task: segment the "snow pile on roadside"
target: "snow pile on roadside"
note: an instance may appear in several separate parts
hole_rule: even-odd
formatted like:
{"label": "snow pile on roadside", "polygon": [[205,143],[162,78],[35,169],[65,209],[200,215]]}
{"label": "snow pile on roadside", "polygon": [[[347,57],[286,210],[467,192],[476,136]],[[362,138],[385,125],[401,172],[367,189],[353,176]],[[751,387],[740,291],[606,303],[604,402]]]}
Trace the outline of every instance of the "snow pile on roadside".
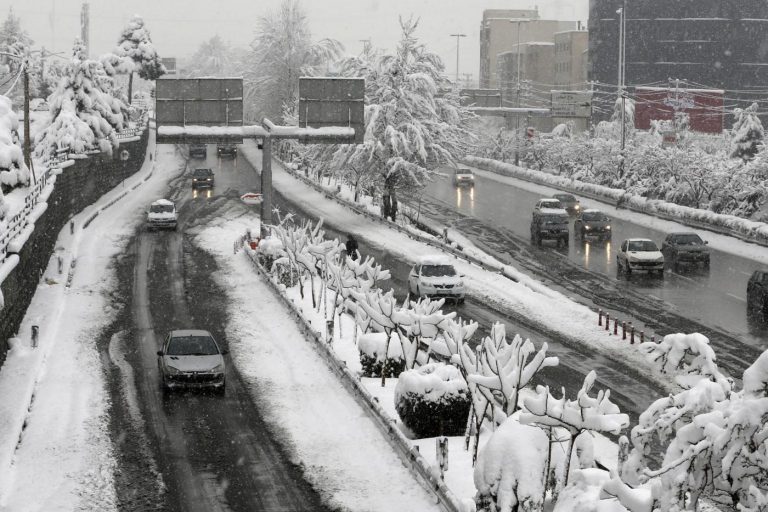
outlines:
{"label": "snow pile on roadside", "polygon": [[618,203],[625,207],[641,212],[704,227],[710,227],[717,231],[729,231],[741,237],[750,239],[768,245],[768,224],[749,220],[732,215],[719,214],[711,211],[683,206],[661,200],[649,199],[618,189],[588,183],[535,170],[522,168],[506,163],[484,158],[467,156],[465,162],[483,169],[506,176],[517,178],[557,188],[569,192],[584,195],[593,199],[605,201],[614,205]]}

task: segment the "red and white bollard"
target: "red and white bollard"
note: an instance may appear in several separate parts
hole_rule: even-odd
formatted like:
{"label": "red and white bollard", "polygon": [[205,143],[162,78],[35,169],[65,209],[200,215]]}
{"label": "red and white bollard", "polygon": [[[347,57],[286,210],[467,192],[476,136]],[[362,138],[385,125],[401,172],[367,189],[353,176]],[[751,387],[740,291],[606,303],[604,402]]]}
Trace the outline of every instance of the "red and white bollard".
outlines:
{"label": "red and white bollard", "polygon": [[619,322],[617,318],[614,319],[614,324],[613,335],[618,335],[618,326]]}
{"label": "red and white bollard", "polygon": [[626,321],[623,321],[622,324],[622,340],[626,340],[627,338],[627,331],[626,326],[627,328]]}
{"label": "red and white bollard", "polygon": [[635,340],[635,329],[631,322],[630,323],[630,344],[634,344]]}
{"label": "red and white bollard", "polygon": [[601,308],[598,311],[598,326],[602,326],[603,313]]}
{"label": "red and white bollard", "polygon": [[609,327],[610,321],[610,317],[609,313],[606,312],[605,317],[605,330],[608,331],[609,331],[610,325]]}

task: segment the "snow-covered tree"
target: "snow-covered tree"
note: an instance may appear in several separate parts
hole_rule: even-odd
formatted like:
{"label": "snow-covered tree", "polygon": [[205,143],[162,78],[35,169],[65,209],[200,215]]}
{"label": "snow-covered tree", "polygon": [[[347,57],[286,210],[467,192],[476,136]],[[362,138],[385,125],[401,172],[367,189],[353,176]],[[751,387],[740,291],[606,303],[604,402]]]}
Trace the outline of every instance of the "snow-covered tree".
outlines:
{"label": "snow-covered tree", "polygon": [[757,114],[758,108],[758,104],[754,102],[751,106],[744,109],[735,109],[735,120],[733,128],[731,132],[732,136],[731,141],[731,153],[732,157],[741,159],[745,161],[752,160],[760,150],[763,144],[764,134],[764,129],[761,121]]}
{"label": "snow-covered tree", "polygon": [[133,75],[135,71],[144,80],[155,80],[167,72],[161,61],[153,44],[148,30],[145,26],[144,20],[139,15],[134,15],[123,30],[118,40],[118,45],[114,53],[119,57],[125,57],[130,58],[134,65],[133,69],[129,71],[128,96],[130,104],[132,100],[133,86]]}
{"label": "snow-covered tree", "polygon": [[635,126],[635,102],[632,98],[627,98],[622,101],[622,97],[618,97],[614,104],[614,110],[611,117],[611,121],[613,124],[614,136],[617,140],[621,138],[622,130],[621,120],[622,104],[624,109],[624,134],[627,140],[631,139],[634,134]]}
{"label": "snow-covered tree", "polygon": [[[11,6],[7,17],[0,26],[0,52],[8,52],[10,47],[15,43],[19,43],[26,47],[32,46],[33,41],[22,27],[20,18],[15,15]],[[0,56],[0,63],[6,63],[6,56]]]}
{"label": "snow-covered tree", "polygon": [[[576,400],[566,400],[564,389],[562,397],[558,399],[551,395],[548,387],[538,386],[536,390],[536,396],[524,399],[525,409],[520,416],[520,422],[529,425],[536,425],[549,428],[564,428],[570,435],[570,442],[566,454],[565,468],[570,468],[570,462],[579,436],[586,432],[610,433],[616,435],[629,426],[629,417],[621,412],[617,405],[610,401],[610,390],[600,390],[595,398],[589,395],[596,379],[596,373],[592,370],[585,378],[582,388],[578,392]],[[568,485],[569,471],[565,472],[563,485]]]}
{"label": "snow-covered tree", "polygon": [[189,60],[188,68],[190,77],[201,77],[205,76],[220,77],[227,76],[231,73],[233,64],[236,58],[234,51],[218,34],[208,40],[204,41],[198,48]]}
{"label": "snow-covered tree", "polygon": [[49,115],[49,123],[46,129],[37,135],[35,152],[41,157],[50,158],[59,150],[66,149],[71,153],[81,154],[93,150],[110,152],[117,147],[116,130],[120,130],[124,127],[123,103],[102,89],[106,74],[101,64],[86,57],[85,48],[78,38],[73,49],[73,56],[67,73],[61,80],[56,91],[50,96]]}
{"label": "snow-covered tree", "polygon": [[[639,423],[632,431],[633,449],[623,476],[630,485],[650,480],[658,483],[655,497],[661,510],[667,512],[695,509],[701,495],[714,493],[730,499],[734,507],[760,510],[765,500],[764,490],[768,487],[768,375],[768,352],[764,352],[743,374],[741,391],[734,391],[731,382],[723,379],[701,378],[690,388],[655,402],[641,415]],[[659,441],[665,446],[664,458],[659,466],[652,469],[650,454]]]}
{"label": "snow-covered tree", "polygon": [[[363,58],[348,59],[342,67],[344,76],[356,76],[366,78],[365,139],[363,144],[333,146],[332,150],[322,147],[323,160],[310,153],[317,164],[332,171],[353,167],[359,169],[366,168],[374,178],[383,194],[384,216],[394,218],[397,208],[396,191],[422,187],[432,172],[440,166],[453,163],[463,156],[473,137],[465,127],[471,115],[468,110],[460,106],[458,92],[439,93],[440,87],[448,85],[442,60],[420,44],[415,34],[418,24],[416,20],[401,20],[402,35],[395,54],[369,54]],[[329,150],[334,156],[328,159]]]}
{"label": "snow-covered tree", "polygon": [[[12,102],[5,96],[0,96],[0,184],[5,191],[18,185],[29,185],[30,173],[24,162],[23,154],[18,135],[19,122],[17,113],[12,110]],[[0,221],[4,218],[7,211],[7,206],[5,202],[2,190],[0,190]]]}
{"label": "snow-covered tree", "polygon": [[325,39],[313,43],[304,10],[298,0],[284,0],[277,11],[267,13],[259,18],[255,38],[251,44],[252,52],[245,67],[246,89],[246,99],[249,117],[258,120],[265,116],[276,122],[280,121],[286,105],[289,109],[295,108],[298,97],[298,78],[302,76],[313,76],[340,57],[343,47],[337,40]]}

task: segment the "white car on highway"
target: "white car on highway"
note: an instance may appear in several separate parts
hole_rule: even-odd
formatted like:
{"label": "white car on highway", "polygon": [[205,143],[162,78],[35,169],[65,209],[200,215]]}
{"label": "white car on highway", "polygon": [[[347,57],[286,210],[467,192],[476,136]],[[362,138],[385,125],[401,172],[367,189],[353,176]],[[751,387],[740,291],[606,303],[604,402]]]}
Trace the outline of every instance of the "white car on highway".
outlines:
{"label": "white car on highway", "polygon": [[151,204],[147,214],[147,225],[149,230],[160,229],[176,229],[177,225],[178,216],[173,202],[165,199],[159,199]]}
{"label": "white car on highway", "polygon": [[664,272],[664,256],[657,246],[652,240],[636,238],[638,239],[627,239],[621,245],[617,254],[617,266],[619,272],[623,271],[629,274],[634,271],[646,271],[650,273],[655,272],[662,276]]}
{"label": "white car on highway", "polygon": [[443,255],[423,256],[411,270],[408,279],[409,292],[418,297],[443,298],[452,299],[458,302],[463,302],[465,298],[465,286],[461,275],[459,275],[448,257]]}

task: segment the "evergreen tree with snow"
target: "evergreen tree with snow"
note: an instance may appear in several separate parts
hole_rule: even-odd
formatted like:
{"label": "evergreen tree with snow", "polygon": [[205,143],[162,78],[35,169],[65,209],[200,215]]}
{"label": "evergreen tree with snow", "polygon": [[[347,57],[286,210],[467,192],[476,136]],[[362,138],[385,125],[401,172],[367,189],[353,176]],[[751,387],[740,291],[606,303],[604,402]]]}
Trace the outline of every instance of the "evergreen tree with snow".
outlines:
{"label": "evergreen tree with snow", "polygon": [[[24,162],[22,150],[18,132],[19,122],[17,113],[13,111],[10,99],[5,96],[0,96],[0,184],[5,191],[20,185],[28,185],[30,180],[30,173]],[[2,220],[7,209],[3,197],[2,191],[0,191],[0,220]]]}
{"label": "evergreen tree with snow", "polygon": [[48,127],[38,134],[36,142],[36,153],[43,158],[51,158],[58,150],[67,149],[70,153],[81,154],[96,150],[104,151],[109,153],[118,145],[115,131],[123,129],[125,120],[123,103],[103,89],[107,76],[101,63],[87,58],[84,45],[77,38],[73,50],[73,57],[67,72],[50,98]]}
{"label": "evergreen tree with snow", "polygon": [[7,51],[8,47],[14,43],[19,42],[28,47],[28,46],[32,45],[33,41],[25,30],[21,26],[20,18],[14,15],[13,8],[11,6],[8,16],[0,26],[0,51]]}
{"label": "evergreen tree with snow", "polygon": [[[383,196],[383,215],[394,219],[397,208],[396,193],[421,188],[438,167],[452,164],[465,155],[468,144],[475,138],[465,127],[472,113],[460,106],[458,93],[441,93],[439,88],[449,86],[441,59],[420,44],[415,34],[418,20],[401,20],[402,35],[395,54],[370,54],[371,60],[357,58],[346,60],[343,70],[344,76],[363,76],[366,82],[365,101],[365,141],[361,144],[320,148],[309,152],[320,166],[335,171],[349,167],[364,168],[374,177]],[[322,153],[323,160],[316,158]]]}
{"label": "evergreen tree with snow", "polygon": [[136,71],[143,80],[155,80],[167,72],[159,57],[143,20],[140,16],[135,15],[128,23],[121,33],[115,53],[118,57],[128,57],[133,61],[134,69],[129,72],[128,97],[130,105],[132,101],[133,85],[133,75]]}
{"label": "evergreen tree with snow", "polygon": [[746,109],[735,109],[735,122],[732,130],[731,147],[731,156],[746,161],[752,160],[762,147],[764,136],[764,128],[757,114],[758,107],[758,103],[754,103]]}

